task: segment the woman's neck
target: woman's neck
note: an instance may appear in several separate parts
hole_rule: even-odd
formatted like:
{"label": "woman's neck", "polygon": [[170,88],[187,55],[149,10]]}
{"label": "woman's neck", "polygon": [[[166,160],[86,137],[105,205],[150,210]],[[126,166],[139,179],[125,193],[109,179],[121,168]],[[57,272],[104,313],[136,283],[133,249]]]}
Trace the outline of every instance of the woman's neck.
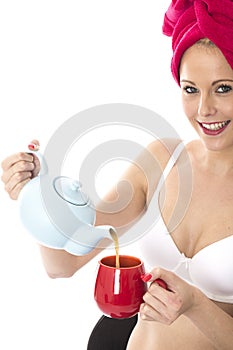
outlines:
{"label": "woman's neck", "polygon": [[233,147],[229,147],[221,150],[213,150],[207,149],[205,145],[202,144],[202,152],[201,150],[198,157],[197,155],[197,158],[201,167],[205,170],[213,174],[217,175],[221,175],[221,176],[233,174]]}

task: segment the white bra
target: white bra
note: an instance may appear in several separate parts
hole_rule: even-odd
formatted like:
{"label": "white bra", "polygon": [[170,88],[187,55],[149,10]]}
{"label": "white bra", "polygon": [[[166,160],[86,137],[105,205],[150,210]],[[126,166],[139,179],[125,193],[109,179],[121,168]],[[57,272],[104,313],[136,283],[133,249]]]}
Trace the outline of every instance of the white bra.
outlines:
{"label": "white bra", "polygon": [[158,199],[161,188],[168,174],[176,162],[184,147],[184,143],[180,143],[177,147],[167,164],[148,208],[152,205],[155,213],[159,213],[159,217],[154,227],[140,239],[139,244],[142,255],[145,262],[151,268],[156,266],[160,266],[166,269],[171,270],[179,276],[200,289],[211,299],[222,302],[233,303],[233,235],[227,237],[211,244],[202,249],[191,258],[186,257],[184,253],[180,252],[172,238],[167,228],[160,212]]}

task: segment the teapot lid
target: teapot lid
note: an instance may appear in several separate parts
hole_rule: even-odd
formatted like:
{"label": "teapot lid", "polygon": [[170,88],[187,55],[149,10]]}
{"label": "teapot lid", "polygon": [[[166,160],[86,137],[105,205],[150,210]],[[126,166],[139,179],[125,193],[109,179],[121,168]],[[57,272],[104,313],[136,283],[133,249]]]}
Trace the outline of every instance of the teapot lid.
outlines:
{"label": "teapot lid", "polygon": [[53,182],[53,184],[54,188],[60,197],[66,201],[72,204],[79,206],[84,206],[88,204],[89,203],[89,199],[87,195],[83,192],[81,190],[81,185],[79,181],[63,176],[59,176],[61,177],[56,177]]}

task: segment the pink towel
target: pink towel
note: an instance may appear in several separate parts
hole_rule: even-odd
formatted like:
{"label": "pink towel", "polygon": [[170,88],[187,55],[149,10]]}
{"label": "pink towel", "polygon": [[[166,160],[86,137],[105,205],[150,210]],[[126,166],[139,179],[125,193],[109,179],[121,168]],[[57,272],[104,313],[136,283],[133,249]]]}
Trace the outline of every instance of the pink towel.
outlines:
{"label": "pink towel", "polygon": [[173,55],[171,65],[172,74],[179,85],[179,69],[180,61],[184,52],[197,41],[203,38],[208,38],[221,50],[233,70],[233,0],[173,0],[164,16],[163,31],[164,35],[172,36],[172,43]]}

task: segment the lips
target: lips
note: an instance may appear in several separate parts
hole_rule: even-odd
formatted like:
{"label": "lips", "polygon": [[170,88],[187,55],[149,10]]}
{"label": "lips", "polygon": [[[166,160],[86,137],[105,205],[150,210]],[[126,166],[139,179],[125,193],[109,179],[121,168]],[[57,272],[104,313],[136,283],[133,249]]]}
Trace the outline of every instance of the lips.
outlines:
{"label": "lips", "polygon": [[230,120],[226,120],[228,121],[219,122],[207,123],[203,122],[205,123],[198,122],[198,123],[202,129],[202,130],[205,134],[213,136],[218,135],[224,131],[229,124],[230,122]]}

